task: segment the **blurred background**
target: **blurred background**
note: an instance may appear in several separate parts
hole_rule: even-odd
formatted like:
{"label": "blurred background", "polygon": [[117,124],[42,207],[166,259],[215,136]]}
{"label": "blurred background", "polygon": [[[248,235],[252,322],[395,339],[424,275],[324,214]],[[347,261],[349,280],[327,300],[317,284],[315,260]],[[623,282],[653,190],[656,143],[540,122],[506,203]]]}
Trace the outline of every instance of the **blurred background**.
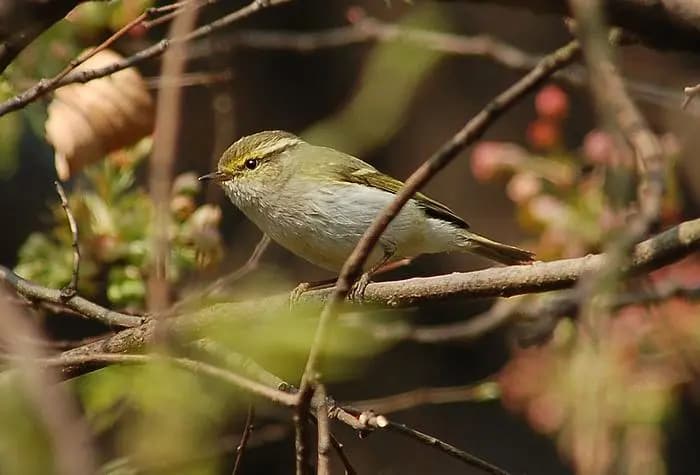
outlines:
{"label": "blurred background", "polygon": [[[177,184],[171,207],[177,226],[175,299],[195,295],[205,284],[243,265],[262,235],[216,188],[199,188],[193,177],[213,170],[221,152],[239,137],[262,130],[283,129],[357,156],[402,180],[496,95],[522,76],[527,67],[516,69],[483,54],[462,54],[431,46],[425,38],[401,41],[371,39],[293,49],[293,40],[338,29],[385,28],[439,32],[463,36],[487,35],[536,58],[569,42],[570,34],[561,18],[483,4],[308,0],[266,9],[211,37],[189,44],[187,74],[180,78],[159,78],[160,62],[154,59],[136,65],[154,101],[161,81],[181,81],[183,98],[175,161]],[[696,445],[700,432],[696,377],[673,378],[636,393],[617,386],[636,387],[637,369],[610,363],[618,377],[605,392],[618,402],[598,411],[608,415],[604,437],[588,444],[586,429],[573,422],[584,409],[576,406],[577,385],[590,377],[576,358],[561,356],[575,345],[576,324],[568,320],[557,326],[545,347],[520,349],[518,328],[501,328],[476,340],[426,344],[407,341],[367,343],[350,331],[329,394],[342,401],[364,400],[419,388],[468,385],[488,380],[479,397],[443,404],[428,404],[394,413],[391,417],[516,473],[697,473],[700,467]],[[599,130],[582,68],[572,67],[569,74],[522,101],[488,130],[482,142],[461,156],[427,185],[425,193],[449,206],[479,233],[534,250],[545,260],[600,252],[608,224],[620,219],[604,197],[605,181],[596,171],[604,163],[624,166],[630,159],[614,140]],[[76,384],[86,412],[95,416],[101,460],[119,460],[110,473],[230,473],[235,445],[245,417],[245,399],[234,404],[200,399],[206,384],[160,372],[157,376],[115,374]],[[143,202],[150,142],[146,141],[84,164],[75,156],[67,186],[80,227],[84,258],[81,292],[111,307],[142,310],[146,291],[142,272],[148,215],[135,217]],[[52,184],[56,176],[54,149],[45,133],[49,98],[0,119],[0,220],[9,224],[0,241],[0,262],[27,277],[58,288],[70,277],[70,236]],[[698,109],[681,110],[682,88],[699,80],[700,59],[695,55],[628,45],[618,51],[630,91],[673,159],[669,172],[672,194],[664,208],[666,225],[697,216],[700,209],[700,163],[696,160]],[[141,399],[165,397],[184,385],[199,409],[181,409],[192,417],[228,407],[208,450],[179,459],[164,449],[158,466],[139,465],[137,453],[118,437],[122,417],[148,410],[149,404],[125,408],[114,401],[153,390],[162,376],[163,390]],[[55,74],[81,50],[97,44],[141,13],[151,2],[124,0],[83,4],[24,51],[2,77],[3,97],[10,97],[39,79]],[[480,473],[439,453],[391,433],[377,433],[361,440],[348,427],[333,427],[359,474]],[[291,290],[298,282],[332,277],[272,243],[257,268],[216,298],[226,300]],[[283,409],[261,408],[242,473],[291,474],[293,465],[293,427]],[[465,320],[487,310],[494,302],[469,300],[376,314],[379,322],[436,325]],[[490,263],[465,255],[424,256],[379,278],[392,280],[484,268]],[[53,341],[76,341],[104,333],[103,327],[73,316],[42,311],[37,320]],[[147,29],[133,28],[111,48],[126,57],[167,35],[167,23]],[[276,365],[269,353],[293,362],[283,371],[291,381],[305,358],[305,345],[287,343],[291,353],[258,351]],[[199,25],[217,19],[245,2],[216,2],[201,11]],[[185,446],[195,429],[155,425],[166,429],[136,440],[158,445],[169,431],[181,431]],[[269,333],[290,331],[286,326],[249,330],[253,343],[279,341]],[[690,258],[679,273],[696,285],[700,271],[697,259]],[[697,306],[661,310],[657,312],[700,317]],[[587,446],[606,451],[599,464],[587,465]],[[624,351],[642,352],[646,336],[629,343],[622,335]],[[619,325],[637,325],[649,330],[644,315],[631,315]],[[22,448],[5,434],[0,452]],[[33,467],[0,473],[42,473],[44,464]],[[53,108],[54,116],[71,134],[70,120]],[[637,402],[640,407],[628,416],[613,415]],[[685,322],[685,332],[696,335],[700,326]]]}

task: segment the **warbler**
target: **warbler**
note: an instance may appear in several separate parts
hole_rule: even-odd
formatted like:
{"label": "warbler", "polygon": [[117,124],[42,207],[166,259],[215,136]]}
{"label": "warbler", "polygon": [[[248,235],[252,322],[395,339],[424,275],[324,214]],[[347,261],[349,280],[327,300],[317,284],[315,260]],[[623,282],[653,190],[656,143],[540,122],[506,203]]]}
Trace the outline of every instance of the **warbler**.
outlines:
{"label": "warbler", "polygon": [[[200,180],[212,180],[220,184],[228,197],[250,220],[273,240],[293,253],[318,266],[335,272],[339,271],[361,237],[378,214],[393,200],[404,183],[385,174],[358,158],[331,148],[313,145],[290,133],[283,131],[265,131],[240,138],[222,154],[215,172],[199,177]],[[507,265],[530,263],[535,256],[529,251],[494,241],[470,231],[467,223],[446,206],[420,193],[416,193],[386,229],[366,262],[365,286],[370,274],[386,263],[423,254],[457,251],[474,253]]]}

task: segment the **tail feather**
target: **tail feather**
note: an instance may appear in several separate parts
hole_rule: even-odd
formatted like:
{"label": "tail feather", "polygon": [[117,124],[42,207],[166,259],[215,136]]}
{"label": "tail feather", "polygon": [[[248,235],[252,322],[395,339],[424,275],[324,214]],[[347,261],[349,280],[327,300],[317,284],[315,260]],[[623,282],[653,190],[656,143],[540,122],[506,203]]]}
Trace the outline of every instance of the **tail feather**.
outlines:
{"label": "tail feather", "polygon": [[535,257],[534,253],[514,246],[508,245],[494,241],[474,233],[469,232],[466,237],[467,241],[465,247],[469,251],[503,264],[508,265],[526,264],[534,261]]}

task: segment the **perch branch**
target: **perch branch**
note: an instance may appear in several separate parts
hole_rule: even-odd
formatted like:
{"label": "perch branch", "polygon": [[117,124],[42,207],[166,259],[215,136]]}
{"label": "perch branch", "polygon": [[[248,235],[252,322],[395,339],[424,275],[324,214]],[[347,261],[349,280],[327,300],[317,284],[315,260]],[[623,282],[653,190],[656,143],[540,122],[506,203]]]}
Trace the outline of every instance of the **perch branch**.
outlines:
{"label": "perch branch", "polygon": [[[469,272],[395,281],[370,283],[365,292],[365,302],[395,308],[406,307],[443,300],[501,297],[558,290],[573,287],[584,274],[598,271],[607,259],[606,253],[577,258],[535,263],[531,265],[493,268]],[[94,319],[111,326],[132,327],[105,338],[68,351],[85,353],[122,352],[142,347],[149,342],[154,323],[139,316],[124,314],[107,309],[79,296],[63,301],[58,290],[42,286],[23,279],[5,267],[0,266],[0,279],[25,298],[63,306],[88,318]],[[637,245],[634,249],[632,263],[624,270],[631,276],[659,268],[678,260],[700,249],[700,218],[679,224]],[[288,307],[288,294],[284,293],[256,300],[217,304],[193,313],[184,314],[162,322],[177,331],[217,321],[222,315],[231,316],[257,315],[262,308],[282,311]],[[300,303],[317,306],[327,301],[333,289],[311,290],[301,296]]]}

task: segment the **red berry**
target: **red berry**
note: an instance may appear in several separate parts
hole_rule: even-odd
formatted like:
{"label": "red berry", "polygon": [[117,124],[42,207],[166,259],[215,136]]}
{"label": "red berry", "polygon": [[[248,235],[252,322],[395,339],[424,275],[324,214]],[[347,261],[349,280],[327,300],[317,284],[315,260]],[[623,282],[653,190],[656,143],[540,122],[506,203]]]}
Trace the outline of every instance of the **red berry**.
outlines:
{"label": "red berry", "polygon": [[527,132],[528,140],[535,149],[544,150],[548,150],[554,148],[560,141],[560,130],[558,124],[548,119],[540,118],[531,123],[528,127]]}
{"label": "red berry", "polygon": [[355,24],[363,20],[366,16],[366,12],[362,7],[358,6],[352,6],[347,9],[346,14],[347,21],[351,24]]}
{"label": "red berry", "polygon": [[535,107],[537,112],[540,117],[555,120],[561,120],[567,116],[569,104],[567,95],[562,89],[555,85],[548,85],[541,90],[536,96],[535,101]]}

